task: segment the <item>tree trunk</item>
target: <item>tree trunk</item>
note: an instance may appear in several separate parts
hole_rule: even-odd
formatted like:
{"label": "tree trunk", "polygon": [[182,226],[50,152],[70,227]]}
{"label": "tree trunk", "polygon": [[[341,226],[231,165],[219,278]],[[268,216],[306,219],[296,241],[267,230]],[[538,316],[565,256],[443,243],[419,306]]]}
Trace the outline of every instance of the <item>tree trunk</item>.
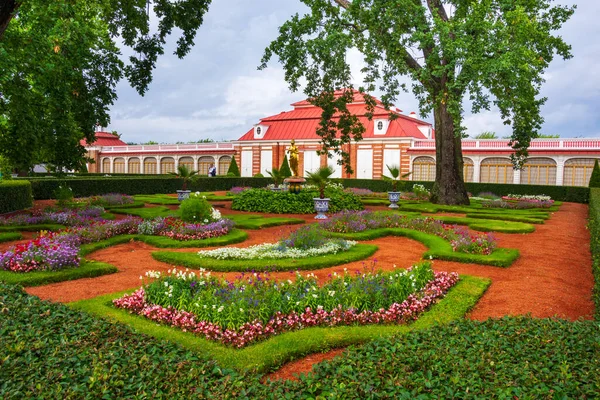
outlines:
{"label": "tree trunk", "polygon": [[469,205],[469,200],[463,178],[463,165],[461,136],[455,134],[455,129],[453,119],[449,113],[446,105],[442,104],[434,109],[436,150],[436,179],[433,188],[431,201],[436,204],[455,205]]}
{"label": "tree trunk", "polygon": [[4,33],[8,27],[9,23],[16,13],[21,3],[14,0],[2,0],[0,3],[0,39],[2,39]]}

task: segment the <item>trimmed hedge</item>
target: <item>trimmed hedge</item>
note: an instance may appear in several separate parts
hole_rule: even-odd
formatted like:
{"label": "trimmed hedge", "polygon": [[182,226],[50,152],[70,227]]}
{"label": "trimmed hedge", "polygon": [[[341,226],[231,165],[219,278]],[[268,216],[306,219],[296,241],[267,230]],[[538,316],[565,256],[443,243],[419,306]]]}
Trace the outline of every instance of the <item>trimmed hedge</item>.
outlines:
{"label": "trimmed hedge", "polygon": [[[536,185],[480,183],[466,182],[467,191],[475,195],[484,192],[491,192],[499,196],[511,194],[548,195],[554,200],[581,203],[587,203],[589,199],[589,188],[585,187],[556,186],[542,185]],[[385,192],[391,190],[391,182],[383,180],[355,179],[339,179],[334,181],[342,183],[346,187],[360,188],[369,189],[375,192]],[[434,182],[430,181],[401,181],[406,184],[404,190],[411,191],[414,184],[420,184],[431,190]]]}
{"label": "trimmed hedge", "polygon": [[590,244],[593,262],[592,268],[595,281],[595,284],[592,295],[595,305],[595,316],[596,320],[600,321],[600,188],[591,188],[590,191],[589,216],[589,228],[591,239]]}
{"label": "trimmed hedge", "polygon": [[[52,199],[54,191],[62,184],[68,185],[73,191],[75,197],[84,197],[109,193],[119,193],[131,195],[144,194],[159,194],[174,193],[182,188],[183,179],[165,175],[163,176],[133,177],[99,177],[55,179],[43,178],[39,179],[33,178],[28,178],[31,183],[34,199],[39,200]],[[273,182],[271,178],[262,178],[216,177],[212,178],[204,177],[195,177],[188,185],[188,189],[194,191],[221,191],[230,190],[233,186],[264,187]]]}
{"label": "trimmed hedge", "polygon": [[[75,197],[81,197],[111,193],[120,193],[132,195],[141,194],[174,193],[182,187],[183,183],[182,179],[164,175],[145,176],[79,177],[62,179],[46,178],[26,178],[31,182],[33,195],[36,200],[48,199],[52,198],[54,192],[59,185],[65,183],[73,189]],[[543,194],[551,196],[553,200],[583,203],[587,203],[589,198],[589,188],[582,187],[532,185],[495,184],[489,183],[466,183],[467,190],[475,195],[482,192],[491,192],[497,195],[518,194]],[[229,190],[233,187],[238,186],[258,188],[273,183],[272,178],[236,177],[208,177],[194,176],[188,185],[189,190],[207,192]],[[385,192],[391,189],[391,182],[383,180],[355,179],[334,179],[333,181],[341,183],[346,187],[365,188],[377,192]],[[430,181],[403,181],[406,190],[411,190],[414,184],[421,184],[430,190],[434,183]],[[22,178],[13,182],[23,182]]]}
{"label": "trimmed hedge", "polygon": [[25,209],[33,206],[32,189],[31,183],[27,181],[9,180],[0,180],[0,214]]}

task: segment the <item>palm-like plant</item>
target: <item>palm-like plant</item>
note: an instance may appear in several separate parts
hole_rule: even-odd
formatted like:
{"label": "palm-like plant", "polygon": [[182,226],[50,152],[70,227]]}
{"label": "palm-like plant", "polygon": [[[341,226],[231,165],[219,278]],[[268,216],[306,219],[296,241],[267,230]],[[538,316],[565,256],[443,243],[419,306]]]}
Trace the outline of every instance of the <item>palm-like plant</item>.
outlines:
{"label": "palm-like plant", "polygon": [[177,169],[177,172],[170,172],[169,174],[183,179],[183,185],[182,190],[186,190],[187,188],[187,184],[192,176],[196,175],[199,172],[190,169],[185,165],[179,165]]}
{"label": "palm-like plant", "polygon": [[388,180],[392,182],[392,191],[395,192],[397,191],[397,185],[400,179],[407,178],[411,173],[411,172],[401,175],[400,172],[400,167],[397,165],[386,165],[387,168],[391,176],[391,177],[384,175],[381,177],[385,180]]}
{"label": "palm-like plant", "polygon": [[306,171],[307,175],[306,181],[311,184],[317,186],[319,191],[319,195],[321,199],[325,198],[324,191],[327,183],[334,172],[333,168],[329,166],[324,166],[326,167],[321,167],[314,172],[310,172]]}
{"label": "palm-like plant", "polygon": [[273,179],[275,187],[279,187],[279,186],[285,177],[283,173],[282,169],[274,168],[270,171],[266,171]]}

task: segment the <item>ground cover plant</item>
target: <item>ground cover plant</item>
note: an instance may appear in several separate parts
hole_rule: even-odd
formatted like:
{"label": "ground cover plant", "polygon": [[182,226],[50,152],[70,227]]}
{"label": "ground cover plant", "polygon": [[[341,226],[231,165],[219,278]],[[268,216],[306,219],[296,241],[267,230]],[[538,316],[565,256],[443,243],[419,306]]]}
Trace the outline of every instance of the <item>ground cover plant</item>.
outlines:
{"label": "ground cover plant", "polygon": [[82,209],[70,210],[71,209],[57,210],[50,210],[36,211],[5,217],[0,217],[0,227],[26,226],[31,225],[53,224],[65,226],[88,225],[103,219],[101,217],[104,212],[103,207],[97,206],[91,206]]}
{"label": "ground cover plant", "polygon": [[115,300],[113,304],[154,321],[177,327],[232,346],[239,348],[281,333],[315,326],[325,326],[405,323],[417,319],[419,314],[435,302],[458,281],[458,274],[434,273],[430,264],[425,262],[404,271],[381,272],[367,271],[354,277],[347,273],[342,276],[335,275],[324,285],[319,287],[315,276],[311,274],[305,277],[297,273],[294,281],[281,282],[270,279],[267,274],[242,277],[231,282],[213,277],[201,270],[197,276],[195,272],[175,271],[170,276],[163,276],[157,272],[150,272],[149,276],[157,279],[134,293]]}
{"label": "ground cover plant", "polygon": [[3,233],[0,233],[0,243],[3,242],[13,241],[22,239],[22,235],[18,232],[7,232]]}
{"label": "ground cover plant", "polygon": [[153,206],[151,207],[143,207],[121,208],[112,208],[110,212],[117,214],[122,214],[139,217],[145,219],[151,219],[159,217],[173,217],[178,215],[178,210],[172,210],[165,206]]}

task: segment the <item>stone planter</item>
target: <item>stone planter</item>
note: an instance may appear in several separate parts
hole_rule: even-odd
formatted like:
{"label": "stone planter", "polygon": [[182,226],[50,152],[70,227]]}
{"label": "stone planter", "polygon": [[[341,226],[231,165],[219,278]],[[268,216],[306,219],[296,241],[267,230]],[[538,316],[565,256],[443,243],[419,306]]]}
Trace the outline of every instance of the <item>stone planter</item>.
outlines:
{"label": "stone planter", "polygon": [[306,180],[307,179],[305,179],[301,177],[289,177],[284,180],[284,181],[288,186],[288,192],[291,193],[296,194],[300,193]]}
{"label": "stone planter", "polygon": [[184,200],[189,198],[190,196],[191,191],[189,190],[177,190],[177,193],[178,199],[181,203]]}
{"label": "stone planter", "polygon": [[324,213],[328,211],[330,198],[313,198],[315,211],[318,212],[314,219],[327,219],[327,217]]}
{"label": "stone planter", "polygon": [[391,204],[390,203],[389,208],[396,209],[400,207],[397,204],[400,198],[400,196],[401,192],[388,192],[388,198]]}

